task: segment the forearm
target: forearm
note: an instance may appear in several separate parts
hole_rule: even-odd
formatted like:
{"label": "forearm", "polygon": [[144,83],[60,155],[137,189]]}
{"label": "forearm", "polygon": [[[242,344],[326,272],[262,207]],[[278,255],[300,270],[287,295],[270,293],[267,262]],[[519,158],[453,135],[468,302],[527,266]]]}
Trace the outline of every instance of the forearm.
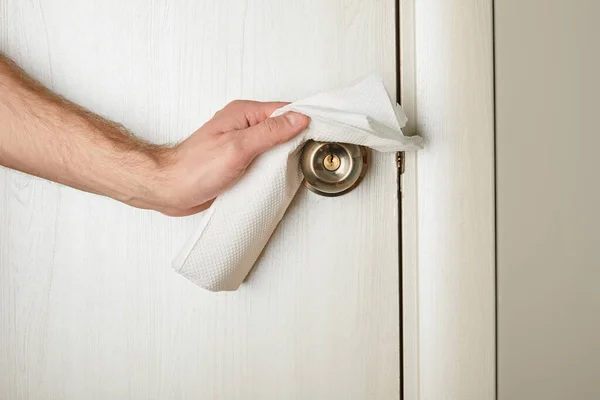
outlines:
{"label": "forearm", "polygon": [[0,54],[0,164],[26,173],[48,179],[86,191],[105,195],[136,206],[147,208],[161,200],[154,198],[159,191],[156,186],[161,184],[161,169],[168,161],[170,149],[146,143],[134,137],[122,127],[91,113],[51,92],[27,76],[15,65]]}
{"label": "forearm", "polygon": [[106,120],[56,95],[29,77],[13,63],[0,53],[0,165],[51,180],[86,191],[108,196],[136,207],[153,209],[169,215],[178,216],[194,214],[208,208],[217,196],[236,182],[256,156],[296,136],[308,126],[309,120],[306,116],[292,112],[270,118],[272,114],[287,103],[273,102],[234,101],[217,113],[213,118],[182,142],[173,147],[164,147],[150,144],[134,137],[119,125]]}

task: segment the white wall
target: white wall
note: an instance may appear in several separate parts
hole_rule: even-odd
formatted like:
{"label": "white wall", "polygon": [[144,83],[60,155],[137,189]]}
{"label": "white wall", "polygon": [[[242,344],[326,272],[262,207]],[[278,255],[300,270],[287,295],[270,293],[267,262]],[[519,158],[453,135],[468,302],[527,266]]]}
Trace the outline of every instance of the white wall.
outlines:
{"label": "white wall", "polygon": [[500,400],[539,399],[600,399],[600,258],[600,184],[598,158],[600,131],[598,121],[600,54],[598,17],[600,13],[600,3],[596,1],[524,0],[496,1],[497,167],[498,269],[498,380]]}

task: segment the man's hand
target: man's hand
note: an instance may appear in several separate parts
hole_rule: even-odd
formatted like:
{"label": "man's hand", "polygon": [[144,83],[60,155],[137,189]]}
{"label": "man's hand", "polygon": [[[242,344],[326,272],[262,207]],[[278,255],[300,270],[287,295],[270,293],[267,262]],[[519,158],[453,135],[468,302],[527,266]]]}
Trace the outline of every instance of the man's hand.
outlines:
{"label": "man's hand", "polygon": [[170,215],[177,216],[193,214],[208,208],[216,197],[238,180],[255,157],[278,144],[288,141],[306,128],[309,122],[308,116],[292,112],[273,118],[268,118],[274,111],[288,103],[272,102],[266,103],[238,100],[229,104],[187,139],[164,154],[166,161],[155,183],[155,194],[158,200],[145,206]]}
{"label": "man's hand", "polygon": [[82,190],[107,196],[136,207],[156,210],[168,215],[179,216],[196,213],[208,208],[216,196],[235,183],[257,155],[292,138],[306,128],[309,122],[309,118],[295,112],[269,119],[272,112],[286,103],[263,103],[247,101],[233,101],[186,140],[173,147],[160,146],[147,143],[133,136],[123,127],[100,117],[53,93],[28,76],[11,61],[0,53],[0,165],[64,184]]}

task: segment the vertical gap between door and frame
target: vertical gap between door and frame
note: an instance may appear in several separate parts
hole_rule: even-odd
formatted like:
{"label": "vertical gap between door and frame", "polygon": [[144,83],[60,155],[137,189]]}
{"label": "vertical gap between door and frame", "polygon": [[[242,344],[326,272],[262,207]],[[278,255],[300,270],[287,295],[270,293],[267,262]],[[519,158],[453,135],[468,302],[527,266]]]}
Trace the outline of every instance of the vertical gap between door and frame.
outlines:
{"label": "vertical gap between door and frame", "polygon": [[[403,336],[403,280],[402,267],[403,263],[402,238],[402,194],[401,175],[403,171],[403,166],[404,156],[403,152],[397,152],[397,192],[398,214],[398,255],[399,265],[398,277],[399,327],[399,398],[404,399],[404,362],[403,345],[404,341]],[[395,12],[395,60],[396,82],[396,101],[401,104],[401,68],[400,59],[401,55],[400,46],[400,0],[395,0],[394,8]]]}
{"label": "vertical gap between door and frame", "polygon": [[498,291],[498,199],[498,190],[497,186],[498,178],[497,149],[497,115],[496,82],[496,33],[495,4],[495,0],[492,0],[491,14],[492,38],[492,65],[493,117],[493,156],[494,182],[493,186],[494,196],[494,310],[495,316],[494,339],[494,354],[495,358],[494,385],[495,396],[496,400],[499,398],[498,375],[499,377],[498,344]]}
{"label": "vertical gap between door and frame", "polygon": [[[419,336],[418,297],[418,264],[417,207],[416,197],[417,185],[416,179],[418,152],[402,152],[397,155],[398,242],[399,270],[399,328],[400,398],[419,399]],[[408,118],[407,124],[403,129],[405,135],[411,136],[416,134],[417,107],[415,97],[416,91],[415,24],[415,0],[395,0],[396,100],[403,108]]]}

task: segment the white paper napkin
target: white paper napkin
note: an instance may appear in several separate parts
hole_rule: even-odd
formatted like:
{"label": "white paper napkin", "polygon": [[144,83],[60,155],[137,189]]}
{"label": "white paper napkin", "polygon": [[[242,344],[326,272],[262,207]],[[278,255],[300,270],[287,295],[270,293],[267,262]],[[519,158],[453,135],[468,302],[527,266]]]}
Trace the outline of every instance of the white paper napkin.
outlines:
{"label": "white paper napkin", "polygon": [[278,146],[256,158],[245,174],[237,184],[217,198],[205,215],[200,227],[183,248],[173,263],[173,268],[179,273],[205,289],[212,291],[236,290],[243,281],[264,248],[301,184],[303,178],[299,164],[302,145],[308,139],[329,142],[343,142],[367,146],[382,152],[414,150],[422,148],[422,137],[405,137],[400,129],[406,124],[406,117],[400,106],[391,102],[380,78],[372,74],[349,87],[321,93],[288,105],[276,111],[273,116],[289,111],[295,111],[309,116],[311,121],[308,127],[302,134],[291,141]]}

